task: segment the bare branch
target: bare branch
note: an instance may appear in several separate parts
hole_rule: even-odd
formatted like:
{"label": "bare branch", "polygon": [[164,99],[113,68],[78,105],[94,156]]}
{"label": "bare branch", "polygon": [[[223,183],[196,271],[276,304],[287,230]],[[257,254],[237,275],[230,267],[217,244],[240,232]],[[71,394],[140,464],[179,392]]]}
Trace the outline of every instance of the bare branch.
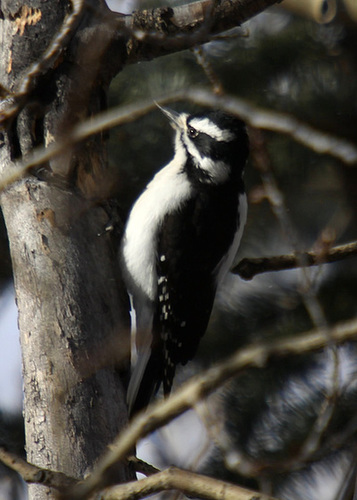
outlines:
{"label": "bare branch", "polygon": [[334,247],[325,252],[316,252],[312,251],[299,253],[299,256],[295,253],[269,257],[257,258],[244,258],[233,268],[231,272],[238,275],[245,280],[250,280],[255,276],[262,273],[268,272],[285,270],[299,268],[301,264],[305,267],[320,265],[324,263],[333,263],[348,258],[357,256],[357,242],[353,242]]}
{"label": "bare branch", "polygon": [[136,472],[143,474],[147,476],[150,476],[159,472],[160,472],[160,470],[148,463],[140,459],[135,456],[130,456],[127,460],[130,465],[135,471]]}
{"label": "bare branch", "polygon": [[32,154],[27,156],[25,160],[19,161],[10,172],[0,178],[0,191],[26,174],[31,168],[42,164],[65,151],[69,147],[91,136],[113,127],[134,121],[148,113],[156,108],[154,102],[164,105],[171,102],[186,101],[210,107],[217,107],[241,117],[251,126],[285,134],[320,154],[329,154],[349,165],[357,165],[357,146],[346,140],[315,129],[289,115],[257,107],[245,100],[230,96],[217,95],[208,90],[198,88],[172,93],[165,96],[160,96],[156,99],[140,101],[136,103],[110,109],[78,124],[71,129],[67,135],[46,147],[40,147],[33,150]]}
{"label": "bare branch", "polygon": [[[129,498],[133,500],[143,498],[152,493],[174,489],[189,495],[197,495],[201,498],[216,500],[224,499],[229,500],[275,500],[272,498],[240,487],[226,482],[174,467],[161,471],[135,457],[130,457],[129,462],[136,471],[151,476],[146,479],[131,482],[110,488],[103,492],[101,496],[102,500],[125,500]],[[32,465],[16,455],[0,447],[0,461],[19,474],[26,483],[35,483],[54,488],[61,491],[79,482],[61,473],[45,469]]]}
{"label": "bare branch", "polygon": [[114,464],[128,456],[138,441],[192,407],[222,384],[243,371],[248,367],[264,367],[270,358],[306,353],[330,345],[331,341],[338,343],[357,337],[357,318],[349,321],[339,323],[328,329],[315,329],[290,338],[248,347],[238,351],[231,357],[200,375],[193,378],[164,401],[154,403],[144,412],[139,413],[131,422],[125,431],[119,435],[106,455],[99,461],[98,465],[91,475],[75,488],[70,490],[65,498],[73,500],[83,499],[99,487],[105,474]]}
{"label": "bare branch", "polygon": [[155,9],[138,11],[131,15],[118,17],[118,33],[121,37],[124,32],[131,33],[132,39],[128,46],[128,62],[135,62],[140,60],[149,59],[189,48],[209,41],[212,35],[225,31],[240,25],[269,7],[282,0],[225,0],[218,2],[214,0],[202,0],[175,7],[160,7]]}
{"label": "bare branch", "polygon": [[205,499],[216,500],[274,500],[274,498],[257,492],[250,491],[246,489],[226,482],[174,467],[169,467],[168,469],[141,480],[113,487],[103,492],[101,496],[102,500],[125,500],[129,498],[132,500],[140,499],[157,492],[171,490],[178,490],[185,494]]}
{"label": "bare branch", "polygon": [[207,78],[211,85],[212,91],[215,94],[221,95],[224,93],[222,84],[209,61],[207,58],[202,46],[198,46],[193,49],[194,54],[197,62],[204,72]]}
{"label": "bare branch", "polygon": [[256,106],[243,99],[236,98],[228,95],[222,96],[216,95],[204,89],[188,89],[186,92],[176,96],[171,96],[166,99],[162,99],[162,104],[164,101],[183,100],[188,100],[204,106],[215,107],[219,107],[228,112],[238,115],[243,119],[251,126],[260,129],[281,133],[289,136],[298,142],[320,154],[329,154],[349,165],[353,165],[357,164],[357,146],[344,139],[316,129],[288,114],[264,109]]}
{"label": "bare branch", "polygon": [[4,448],[0,447],[0,461],[11,469],[19,474],[26,483],[36,483],[62,490],[71,486],[77,483],[77,481],[60,472],[52,471],[38,467],[27,462],[15,454],[5,450]]}
{"label": "bare branch", "polygon": [[[298,460],[304,462],[313,454],[321,440],[323,434],[331,420],[339,392],[339,372],[340,357],[336,346],[329,336],[328,323],[324,310],[316,294],[311,275],[306,272],[300,274],[300,295],[307,311],[315,327],[325,329],[333,360],[333,369],[331,375],[331,384],[325,392],[325,398],[320,406],[319,413],[309,433],[300,448]],[[264,189],[272,210],[278,221],[284,235],[293,246],[298,266],[305,267],[303,257],[299,251],[297,233],[286,206],[283,195],[274,176],[270,156],[264,135],[260,130],[254,129],[251,134],[252,152],[252,162],[260,173]]]}

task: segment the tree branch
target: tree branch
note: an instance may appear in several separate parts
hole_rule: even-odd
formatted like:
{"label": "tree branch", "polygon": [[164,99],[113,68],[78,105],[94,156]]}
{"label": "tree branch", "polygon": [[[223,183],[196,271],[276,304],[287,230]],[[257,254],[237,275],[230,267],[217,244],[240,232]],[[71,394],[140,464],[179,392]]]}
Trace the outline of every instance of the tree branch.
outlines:
{"label": "tree branch", "polygon": [[246,100],[226,95],[217,95],[208,90],[200,88],[195,88],[172,93],[150,100],[145,100],[132,104],[116,107],[83,121],[69,130],[67,135],[45,147],[36,148],[23,160],[16,163],[11,170],[0,178],[0,191],[26,174],[27,170],[45,163],[65,151],[71,146],[80,142],[96,134],[117,126],[132,122],[138,119],[156,108],[154,102],[164,105],[165,104],[180,101],[187,101],[204,106],[217,107],[240,117],[253,127],[260,128],[284,134],[320,154],[328,154],[351,166],[357,165],[357,146],[347,140],[313,128],[290,115],[258,107]]}
{"label": "tree branch", "polygon": [[357,242],[350,243],[334,247],[324,252],[317,252],[313,251],[281,255],[277,256],[257,258],[244,258],[233,268],[231,272],[238,275],[245,280],[250,280],[256,275],[267,272],[278,271],[319,265],[325,263],[331,263],[357,256]]}
{"label": "tree branch", "polygon": [[272,357],[277,357],[300,354],[316,350],[331,344],[331,342],[340,343],[357,336],[357,318],[349,321],[339,323],[328,329],[315,329],[291,338],[252,346],[239,350],[231,357],[192,379],[173,394],[168,399],[151,404],[146,411],[139,413],[122,433],[118,435],[107,454],[101,459],[92,473],[82,482],[69,491],[64,497],[73,500],[80,500],[96,490],[101,485],[106,473],[114,464],[128,456],[138,441],[192,407],[222,384],[243,371],[248,367],[264,367]]}
{"label": "tree branch", "polygon": [[60,472],[53,471],[39,467],[29,463],[15,454],[8,451],[1,447],[0,448],[0,461],[11,469],[19,474],[26,483],[35,483],[62,490],[71,486],[77,483],[77,480],[66,475]]}
{"label": "tree branch", "polygon": [[159,472],[160,472],[160,470],[148,463],[142,460],[135,456],[130,456],[127,460],[129,464],[135,471],[135,472],[140,473],[146,476],[150,476]]}
{"label": "tree branch", "polygon": [[140,499],[157,492],[172,490],[177,490],[187,495],[212,500],[274,500],[274,498],[257,492],[250,491],[244,488],[226,482],[174,467],[169,468],[141,480],[127,483],[113,487],[104,491],[100,497],[104,500],[126,500],[129,498],[132,500]]}
{"label": "tree branch", "polygon": [[[133,458],[128,461],[137,471],[151,476],[145,479],[130,482],[109,488],[100,495],[103,500],[115,500],[140,499],[154,493],[175,489],[190,496],[197,495],[201,498],[216,500],[273,500],[275,499],[226,482],[174,467],[161,471],[140,460]],[[52,471],[32,465],[16,455],[0,447],[0,461],[19,474],[25,482],[39,484],[56,489],[61,492],[79,482],[59,472]]]}
{"label": "tree branch", "polygon": [[281,133],[289,136],[294,140],[320,154],[329,154],[349,165],[357,165],[357,149],[356,145],[344,139],[316,129],[288,114],[265,109],[254,105],[248,101],[227,95],[222,96],[214,94],[204,89],[195,89],[189,89],[175,96],[168,96],[166,99],[158,100],[159,104],[176,100],[187,100],[203,106],[218,107],[228,112],[238,115],[251,126],[260,129]]}
{"label": "tree branch", "polygon": [[129,31],[133,37],[128,45],[128,62],[135,62],[150,59],[189,48],[209,41],[212,35],[231,29],[240,25],[269,7],[282,0],[202,0],[175,7],[162,7],[150,10],[141,10],[127,16],[118,15],[118,35],[122,36],[123,32]]}

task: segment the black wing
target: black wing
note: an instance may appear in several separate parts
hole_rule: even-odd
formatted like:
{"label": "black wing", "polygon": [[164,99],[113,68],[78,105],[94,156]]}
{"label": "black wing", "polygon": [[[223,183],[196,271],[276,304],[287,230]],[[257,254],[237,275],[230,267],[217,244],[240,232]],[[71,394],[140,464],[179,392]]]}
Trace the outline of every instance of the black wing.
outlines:
{"label": "black wing", "polygon": [[208,186],[203,190],[199,191],[195,197],[182,206],[180,210],[166,216],[163,222],[158,239],[157,269],[158,283],[157,303],[153,326],[152,352],[145,370],[131,413],[135,413],[146,406],[162,382],[165,395],[170,393],[176,365],[180,363],[184,364],[195,355],[199,342],[207,327],[215,297],[216,287],[214,272],[231,245],[239,223],[238,214],[238,193],[237,186],[213,187],[212,192]]}
{"label": "black wing", "polygon": [[165,394],[170,392],[176,365],[180,363],[184,364],[195,355],[199,342],[207,327],[216,293],[216,285],[214,274],[219,264],[231,245],[237,228],[238,206],[238,193],[233,196],[223,186],[220,190],[216,185],[213,191],[207,188],[183,206],[180,211],[167,215],[163,223],[158,244],[157,270],[158,278],[158,295],[157,308],[154,320],[154,348],[161,352],[162,370],[160,374]]}

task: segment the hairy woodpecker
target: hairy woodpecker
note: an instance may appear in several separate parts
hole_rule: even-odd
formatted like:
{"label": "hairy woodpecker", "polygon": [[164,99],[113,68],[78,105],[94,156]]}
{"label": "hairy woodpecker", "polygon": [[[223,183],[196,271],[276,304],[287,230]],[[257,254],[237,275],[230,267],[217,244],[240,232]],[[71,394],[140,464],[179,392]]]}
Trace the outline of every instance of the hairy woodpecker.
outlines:
{"label": "hairy woodpecker", "polygon": [[165,395],[170,393],[177,363],[184,364],[195,355],[200,339],[205,332],[211,313],[217,287],[231,266],[239,245],[246,220],[247,206],[242,176],[249,149],[248,138],[244,122],[217,109],[191,115],[161,108],[175,131],[175,154],[173,160],[158,172],[134,204],[128,217],[121,245],[121,264],[131,304],[132,340],[132,371],[128,389],[128,403],[130,412],[134,413],[146,406],[161,384]]}

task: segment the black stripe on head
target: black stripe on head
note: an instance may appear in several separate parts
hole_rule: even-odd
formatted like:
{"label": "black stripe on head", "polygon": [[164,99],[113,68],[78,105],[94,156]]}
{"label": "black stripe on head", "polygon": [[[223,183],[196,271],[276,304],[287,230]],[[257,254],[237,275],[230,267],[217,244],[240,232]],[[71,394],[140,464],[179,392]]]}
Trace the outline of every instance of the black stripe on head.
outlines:
{"label": "black stripe on head", "polygon": [[[230,165],[240,173],[246,162],[248,155],[249,145],[246,127],[243,121],[233,116],[218,110],[210,110],[206,112],[190,115],[187,119],[187,134],[189,138],[203,157],[208,157],[216,161],[219,160]],[[191,127],[195,130],[196,134],[190,133]]]}

